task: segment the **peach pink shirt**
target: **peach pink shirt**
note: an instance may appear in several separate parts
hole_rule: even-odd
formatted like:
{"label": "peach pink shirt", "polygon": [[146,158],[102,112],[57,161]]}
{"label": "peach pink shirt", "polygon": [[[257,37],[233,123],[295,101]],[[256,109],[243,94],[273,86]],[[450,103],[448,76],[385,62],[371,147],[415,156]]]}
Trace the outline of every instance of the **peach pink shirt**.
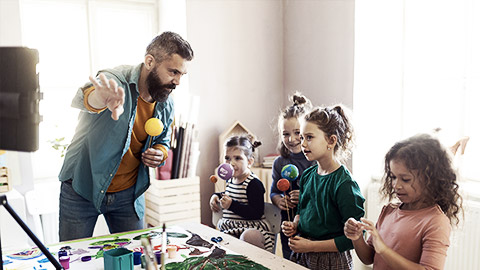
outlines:
{"label": "peach pink shirt", "polygon": [[[399,208],[400,204],[390,204],[383,207],[381,214],[376,225],[378,231],[386,245],[407,259],[423,266],[427,269],[443,269],[449,245],[449,238],[451,230],[450,221],[438,205],[418,210],[403,210]],[[389,269],[388,265],[379,254],[375,254],[373,266],[375,270],[380,269]],[[368,244],[373,247],[371,236],[368,240]]]}

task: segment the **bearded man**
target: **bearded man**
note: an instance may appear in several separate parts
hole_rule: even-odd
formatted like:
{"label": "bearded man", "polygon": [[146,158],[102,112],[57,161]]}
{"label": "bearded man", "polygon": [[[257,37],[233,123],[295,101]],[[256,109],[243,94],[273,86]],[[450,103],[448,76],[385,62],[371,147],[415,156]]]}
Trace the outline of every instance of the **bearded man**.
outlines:
{"label": "bearded man", "polygon": [[[72,106],[80,109],[79,120],[75,135],[67,151],[59,177],[61,182],[59,229],[60,241],[91,237],[98,217],[103,214],[110,232],[115,233],[143,228],[145,207],[144,193],[150,185],[148,167],[157,167],[163,165],[170,147],[171,127],[174,116],[174,105],[170,94],[180,82],[180,78],[187,73],[187,65],[193,58],[193,51],[188,43],[178,34],[171,32],[164,32],[153,39],[147,47],[144,62],[136,66],[121,66],[111,69],[99,71],[96,78],[90,77],[90,82],[79,89],[72,102]],[[160,135],[151,137],[146,132],[144,128],[145,122],[152,117],[160,120],[165,128]],[[147,145],[146,141],[152,141],[151,145]]]}

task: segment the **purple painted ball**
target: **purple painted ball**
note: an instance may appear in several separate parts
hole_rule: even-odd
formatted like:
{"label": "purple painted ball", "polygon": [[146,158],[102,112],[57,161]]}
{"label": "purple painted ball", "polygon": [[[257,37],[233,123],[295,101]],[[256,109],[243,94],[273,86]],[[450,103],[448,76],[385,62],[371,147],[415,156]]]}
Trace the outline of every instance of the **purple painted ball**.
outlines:
{"label": "purple painted ball", "polygon": [[219,165],[217,169],[216,168],[216,173],[218,176],[220,178],[226,181],[231,178],[232,178],[233,174],[233,168],[230,164],[226,163],[222,163],[224,164]]}

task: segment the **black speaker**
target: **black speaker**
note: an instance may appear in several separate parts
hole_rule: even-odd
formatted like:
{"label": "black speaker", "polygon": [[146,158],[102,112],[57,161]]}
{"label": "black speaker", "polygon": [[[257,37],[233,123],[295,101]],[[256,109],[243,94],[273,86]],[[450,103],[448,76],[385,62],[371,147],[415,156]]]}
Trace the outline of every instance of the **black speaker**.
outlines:
{"label": "black speaker", "polygon": [[36,66],[39,61],[38,50],[22,47],[0,47],[0,149],[4,150],[8,150],[32,152],[38,150],[39,145],[38,141],[39,129],[39,124],[42,119],[39,113],[39,102],[42,98],[42,94],[39,89],[39,77],[36,71]]}

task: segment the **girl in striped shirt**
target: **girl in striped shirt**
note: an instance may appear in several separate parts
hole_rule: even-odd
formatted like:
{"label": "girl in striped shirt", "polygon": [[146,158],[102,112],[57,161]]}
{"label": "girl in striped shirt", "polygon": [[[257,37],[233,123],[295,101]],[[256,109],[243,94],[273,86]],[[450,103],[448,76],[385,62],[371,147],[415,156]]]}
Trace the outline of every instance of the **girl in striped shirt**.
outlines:
{"label": "girl in striped shirt", "polygon": [[266,220],[264,214],[264,197],[265,189],[262,182],[258,178],[250,169],[254,162],[253,152],[261,143],[257,141],[253,142],[251,137],[246,135],[231,136],[225,143],[225,153],[224,162],[232,165],[234,172],[232,178],[227,180],[227,186],[224,193],[217,193],[213,194],[210,200],[210,206],[213,212],[223,211],[223,216],[216,224],[220,231],[227,233],[256,246],[272,252],[274,244],[274,235],[270,225]]}

